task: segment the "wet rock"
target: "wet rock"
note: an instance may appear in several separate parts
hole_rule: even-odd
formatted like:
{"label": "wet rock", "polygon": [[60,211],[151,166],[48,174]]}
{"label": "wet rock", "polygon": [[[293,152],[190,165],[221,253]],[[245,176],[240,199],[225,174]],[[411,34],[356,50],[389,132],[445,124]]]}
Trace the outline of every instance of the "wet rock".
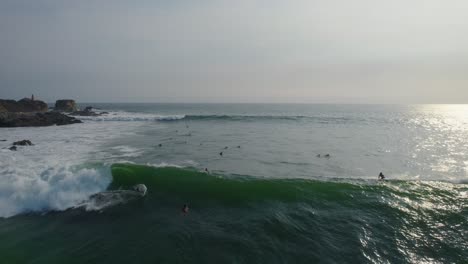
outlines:
{"label": "wet rock", "polygon": [[73,112],[78,111],[78,109],[75,101],[70,99],[60,99],[62,100],[57,100],[55,104],[55,109],[56,111],[69,112]]}
{"label": "wet rock", "polygon": [[12,151],[17,151],[17,147],[16,146],[12,146],[8,149]]}
{"label": "wet rock", "polygon": [[11,112],[44,112],[48,111],[48,106],[45,102],[38,100],[33,100],[28,98],[24,98],[18,101],[12,100],[6,100],[0,99],[0,113]]}
{"label": "wet rock", "polygon": [[71,117],[61,113],[56,112],[34,113],[17,113],[7,112],[5,113],[0,113],[0,127],[29,127],[42,126],[61,125],[65,125],[78,123],[82,123],[82,121],[75,118],[76,117]]}
{"label": "wet rock", "polygon": [[92,111],[93,107],[92,106],[88,106],[82,111],[75,111],[71,113],[70,114],[70,115],[77,116],[100,116],[106,114],[108,114],[108,112],[96,112]]}
{"label": "wet rock", "polygon": [[6,108],[0,103],[0,113],[3,112],[8,112]]}
{"label": "wet rock", "polygon": [[20,140],[22,141],[17,141],[13,143],[13,146],[29,146],[33,145],[31,141],[29,140]]}

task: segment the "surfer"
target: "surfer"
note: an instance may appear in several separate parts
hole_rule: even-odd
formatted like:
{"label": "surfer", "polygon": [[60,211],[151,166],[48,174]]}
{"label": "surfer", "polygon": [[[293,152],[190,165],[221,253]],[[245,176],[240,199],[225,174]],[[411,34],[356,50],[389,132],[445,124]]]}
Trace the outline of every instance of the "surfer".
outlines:
{"label": "surfer", "polygon": [[186,204],[184,204],[182,210],[183,213],[186,214],[188,213],[189,209],[188,205]]}
{"label": "surfer", "polygon": [[331,157],[330,154],[326,154],[325,157],[326,158],[330,158]]}
{"label": "surfer", "polygon": [[223,152],[220,152],[219,155],[222,156],[223,156]]}
{"label": "surfer", "polygon": [[378,177],[379,180],[384,180],[385,178],[385,177],[381,171]]}
{"label": "surfer", "polygon": [[209,173],[208,169],[206,167],[204,171],[207,173]]}

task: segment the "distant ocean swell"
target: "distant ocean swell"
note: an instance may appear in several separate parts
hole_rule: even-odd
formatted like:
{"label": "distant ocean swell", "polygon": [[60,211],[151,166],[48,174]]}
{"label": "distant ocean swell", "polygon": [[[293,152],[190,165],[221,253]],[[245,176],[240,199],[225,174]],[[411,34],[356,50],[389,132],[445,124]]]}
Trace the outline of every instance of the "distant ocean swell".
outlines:
{"label": "distant ocean swell", "polygon": [[269,121],[267,120],[276,121],[315,121],[321,123],[343,123],[359,121],[365,121],[364,119],[358,120],[345,117],[336,117],[304,116],[270,115],[162,115],[142,113],[122,112],[110,112],[109,114],[95,117],[91,116],[90,117],[84,116],[79,118],[84,120],[103,121],[158,121],[162,122],[179,121]]}
{"label": "distant ocean swell", "polygon": [[352,120],[344,117],[324,117],[302,116],[270,115],[186,115],[184,119],[189,120],[209,120],[232,121],[246,121],[269,120],[285,120],[296,121],[305,120],[323,122],[327,123],[330,122],[347,122]]}

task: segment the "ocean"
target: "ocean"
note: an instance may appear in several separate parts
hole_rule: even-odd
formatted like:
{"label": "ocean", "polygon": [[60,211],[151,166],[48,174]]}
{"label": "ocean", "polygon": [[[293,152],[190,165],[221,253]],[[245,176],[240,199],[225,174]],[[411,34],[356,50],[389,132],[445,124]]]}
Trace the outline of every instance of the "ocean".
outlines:
{"label": "ocean", "polygon": [[[27,128],[0,128],[0,142],[0,263],[468,263],[468,105],[374,105],[280,104],[169,104],[91,103],[95,107],[110,114],[96,117],[79,117],[85,123],[62,126]],[[7,150],[13,141],[31,139],[33,146],[18,147],[18,151]],[[135,184],[144,184],[147,188],[146,196],[140,196],[131,189]],[[386,176],[385,182],[377,180],[380,171]],[[188,214],[180,209],[188,204]]]}

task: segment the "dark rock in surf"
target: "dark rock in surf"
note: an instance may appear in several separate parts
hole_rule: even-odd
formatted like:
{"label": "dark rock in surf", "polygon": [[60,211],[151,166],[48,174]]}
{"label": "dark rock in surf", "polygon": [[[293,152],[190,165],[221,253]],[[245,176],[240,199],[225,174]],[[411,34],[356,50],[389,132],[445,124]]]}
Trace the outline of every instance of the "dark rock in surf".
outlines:
{"label": "dark rock in surf", "polygon": [[17,151],[17,147],[15,146],[13,146],[8,149],[12,151]]}
{"label": "dark rock in surf", "polygon": [[62,100],[57,100],[55,104],[55,108],[53,108],[57,111],[68,112],[73,112],[78,111],[78,109],[75,101],[70,99],[60,99]]}
{"label": "dark rock in surf", "polygon": [[69,115],[76,116],[99,116],[103,115],[102,113],[98,113],[90,111],[74,111],[76,112],[69,113]]}
{"label": "dark rock in surf", "polygon": [[88,106],[82,111],[75,111],[71,113],[70,114],[70,115],[77,116],[100,116],[106,114],[108,114],[108,112],[96,112],[92,111],[93,107],[92,106]]}
{"label": "dark rock in surf", "polygon": [[31,141],[29,140],[20,140],[22,141],[17,141],[13,143],[13,146],[29,146],[33,145]]}

